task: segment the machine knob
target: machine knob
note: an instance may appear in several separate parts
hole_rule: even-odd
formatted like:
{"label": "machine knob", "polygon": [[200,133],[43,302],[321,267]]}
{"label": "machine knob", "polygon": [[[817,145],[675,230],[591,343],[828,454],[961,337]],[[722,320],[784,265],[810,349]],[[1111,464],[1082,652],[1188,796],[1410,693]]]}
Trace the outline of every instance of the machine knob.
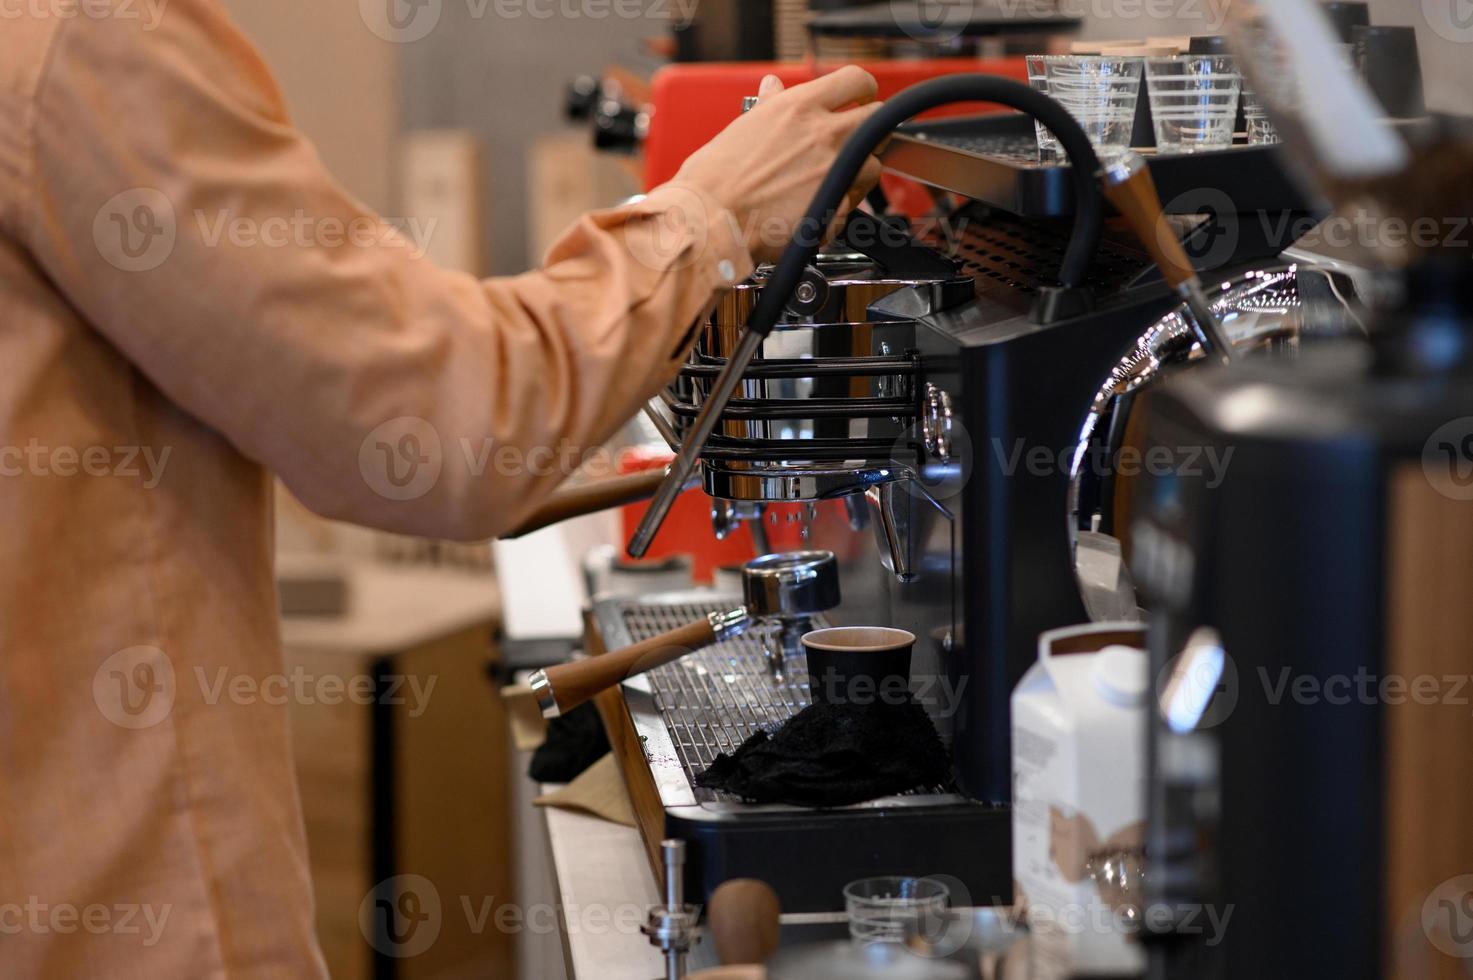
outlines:
{"label": "machine knob", "polygon": [[600,95],[601,87],[599,80],[589,75],[580,75],[570,81],[565,90],[564,113],[569,121],[579,122],[590,118]]}
{"label": "machine knob", "polygon": [[594,141],[596,149],[630,154],[635,153],[648,134],[650,114],[646,111],[623,104],[616,99],[605,98],[598,101],[593,113]]}
{"label": "machine knob", "polygon": [[929,382],[925,389],[921,421],[923,444],[928,454],[943,462],[950,461],[952,450],[953,409],[950,394]]}

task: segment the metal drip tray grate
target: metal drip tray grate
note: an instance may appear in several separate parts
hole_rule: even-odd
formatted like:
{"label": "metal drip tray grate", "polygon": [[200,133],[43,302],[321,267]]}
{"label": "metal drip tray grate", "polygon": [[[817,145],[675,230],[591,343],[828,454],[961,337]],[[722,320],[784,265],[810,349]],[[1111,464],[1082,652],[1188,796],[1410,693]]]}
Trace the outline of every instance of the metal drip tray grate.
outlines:
{"label": "metal drip tray grate", "polygon": [[[720,753],[729,753],[760,729],[771,733],[811,703],[805,655],[800,651],[786,659],[783,682],[774,681],[762,649],[760,629],[694,653],[626,682],[625,699],[638,698],[644,710],[631,703],[631,708],[662,793],[671,785],[659,775],[678,768],[679,794],[693,802],[748,807],[736,796],[695,786],[695,779]],[[741,605],[736,597],[683,594],[642,599],[601,599],[594,607],[605,643],[611,649],[658,635],[715,611],[725,611]],[[885,799],[890,803],[903,799],[917,801],[949,795],[946,789],[932,786]],[[884,800],[859,806],[880,805]],[[818,617],[819,627],[828,624]]]}
{"label": "metal drip tray grate", "polygon": [[[760,635],[751,633],[690,655],[645,674],[656,707],[662,715],[685,774],[698,800],[736,802],[736,797],[694,787],[694,777],[705,770],[719,753],[732,751],[758,730],[773,731],[810,703],[805,658],[801,652],[786,662],[783,683],[774,681],[761,648]],[[629,642],[637,642],[682,625],[711,612],[734,608],[738,599],[704,601],[622,603],[618,619]]]}
{"label": "metal drip tray grate", "polygon": [[[621,693],[628,719],[620,724],[621,759],[626,779],[652,787],[660,800],[657,808],[635,807],[641,834],[653,855],[662,839],[677,838],[690,843],[686,873],[688,899],[703,904],[721,883],[738,878],[759,878],[778,890],[786,913],[842,913],[844,884],[884,869],[899,873],[945,871],[976,896],[1008,896],[1011,891],[1009,811],[934,789],[833,809],[746,803],[726,794],[695,788],[694,779],[719,753],[732,750],[758,730],[774,730],[809,703],[805,658],[800,654],[786,666],[788,681],[773,683],[758,639],[751,636],[720,644],[624,682]],[[713,611],[734,608],[740,600],[713,592],[683,592],[639,597],[603,597],[593,602],[594,625],[604,647],[611,649],[655,635]],[[642,753],[627,750],[636,737]]]}

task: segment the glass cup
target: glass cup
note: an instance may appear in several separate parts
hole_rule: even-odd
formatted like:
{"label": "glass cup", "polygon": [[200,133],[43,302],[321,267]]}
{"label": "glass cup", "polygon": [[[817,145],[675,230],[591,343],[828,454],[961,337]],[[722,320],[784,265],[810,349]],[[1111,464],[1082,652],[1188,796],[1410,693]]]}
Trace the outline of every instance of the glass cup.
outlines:
{"label": "glass cup", "polygon": [[1188,153],[1231,146],[1242,84],[1235,60],[1227,56],[1184,56],[1172,58],[1146,58],[1146,77],[1158,154]]}
{"label": "glass cup", "polygon": [[1068,55],[1046,57],[1046,75],[1049,95],[1065,107],[1081,126],[1102,158],[1109,159],[1128,152],[1141,89],[1142,59],[1137,57]]}
{"label": "glass cup", "polygon": [[1245,85],[1242,93],[1248,145],[1262,145],[1280,143],[1281,139],[1269,116],[1264,100]]}
{"label": "glass cup", "polygon": [[[1025,58],[1029,85],[1036,91],[1044,95],[1049,95],[1047,75],[1047,55],[1032,55]],[[1035,120],[1036,135],[1039,148],[1046,153],[1058,152],[1058,143],[1056,138],[1042,123]]]}
{"label": "glass cup", "polygon": [[949,901],[949,891],[944,883],[930,878],[904,877],[875,877],[852,882],[844,888],[851,940],[861,944],[905,942],[907,935],[936,922],[944,915]]}

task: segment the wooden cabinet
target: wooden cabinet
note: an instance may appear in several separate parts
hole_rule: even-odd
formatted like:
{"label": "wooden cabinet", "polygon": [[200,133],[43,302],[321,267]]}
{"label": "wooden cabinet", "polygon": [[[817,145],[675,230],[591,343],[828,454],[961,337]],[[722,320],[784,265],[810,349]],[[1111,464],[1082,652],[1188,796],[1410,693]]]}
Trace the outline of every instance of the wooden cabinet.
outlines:
{"label": "wooden cabinet", "polygon": [[498,603],[491,575],[435,570],[360,567],[351,572],[349,613],[341,618],[289,618],[283,623],[296,760],[316,893],[319,936],[334,979],[512,976],[515,936],[497,928],[494,916],[479,916],[481,908],[514,902],[511,749],[503,709],[485,669],[493,659]]}

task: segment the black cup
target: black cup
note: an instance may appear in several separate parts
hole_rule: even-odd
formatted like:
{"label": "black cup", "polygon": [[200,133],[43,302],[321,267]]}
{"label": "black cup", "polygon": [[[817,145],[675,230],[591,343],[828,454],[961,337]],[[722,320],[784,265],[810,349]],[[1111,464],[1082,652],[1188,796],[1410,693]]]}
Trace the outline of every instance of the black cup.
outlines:
{"label": "black cup", "polygon": [[1187,54],[1197,56],[1217,56],[1234,54],[1229,45],[1227,37],[1223,35],[1200,35],[1191,37]]}
{"label": "black cup", "polygon": [[1410,118],[1425,115],[1423,82],[1415,29],[1408,26],[1357,26],[1352,32],[1355,61],[1370,90],[1391,118]]}
{"label": "black cup", "polygon": [[1369,4],[1365,2],[1338,2],[1322,3],[1322,9],[1343,43],[1353,43],[1353,32],[1355,28],[1368,26],[1370,22]]}
{"label": "black cup", "polygon": [[860,627],[825,628],[804,634],[801,641],[806,652],[812,702],[835,705],[902,704],[908,700],[911,660],[916,637],[907,631],[883,627]]}

